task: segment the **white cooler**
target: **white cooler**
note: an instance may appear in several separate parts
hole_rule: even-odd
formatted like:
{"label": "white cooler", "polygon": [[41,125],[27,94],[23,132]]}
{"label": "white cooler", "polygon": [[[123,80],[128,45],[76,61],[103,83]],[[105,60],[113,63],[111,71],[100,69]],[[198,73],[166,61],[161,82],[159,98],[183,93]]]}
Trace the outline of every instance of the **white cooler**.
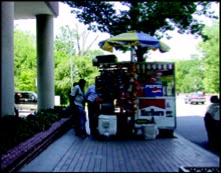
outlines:
{"label": "white cooler", "polygon": [[159,131],[156,125],[154,124],[148,124],[144,126],[143,127],[143,132],[145,140],[151,140],[156,138],[156,137],[159,133]]}
{"label": "white cooler", "polygon": [[110,136],[111,135],[116,135],[117,131],[117,119],[116,115],[105,115],[101,114],[103,115],[99,115],[98,120],[98,130],[100,135]]}

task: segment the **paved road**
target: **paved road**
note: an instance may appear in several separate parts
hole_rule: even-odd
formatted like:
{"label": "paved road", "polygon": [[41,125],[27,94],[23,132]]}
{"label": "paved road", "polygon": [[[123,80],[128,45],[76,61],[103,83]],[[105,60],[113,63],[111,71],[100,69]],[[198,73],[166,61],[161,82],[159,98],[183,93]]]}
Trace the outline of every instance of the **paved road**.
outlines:
{"label": "paved road", "polygon": [[196,105],[186,104],[184,102],[184,97],[182,96],[178,96],[177,99],[176,107],[177,113],[177,127],[175,132],[179,134],[185,138],[198,145],[205,149],[214,153],[218,155],[218,152],[214,151],[214,150],[209,148],[208,145],[208,140],[206,130],[204,124],[204,119],[203,119],[207,108],[210,103],[209,100],[209,96],[207,99],[206,104],[202,105],[200,104]]}

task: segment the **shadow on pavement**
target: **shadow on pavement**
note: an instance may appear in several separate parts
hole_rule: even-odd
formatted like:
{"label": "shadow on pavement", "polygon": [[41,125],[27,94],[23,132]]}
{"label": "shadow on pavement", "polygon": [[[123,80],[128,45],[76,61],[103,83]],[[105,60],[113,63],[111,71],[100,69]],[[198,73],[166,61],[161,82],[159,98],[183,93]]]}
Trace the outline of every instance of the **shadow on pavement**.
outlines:
{"label": "shadow on pavement", "polygon": [[220,156],[220,149],[215,149],[214,147],[210,147],[208,141],[207,134],[204,123],[204,120],[202,116],[179,116],[181,117],[177,117],[177,127],[175,131],[175,132],[182,136],[188,140],[194,143],[208,151],[209,151],[217,155],[218,156]]}

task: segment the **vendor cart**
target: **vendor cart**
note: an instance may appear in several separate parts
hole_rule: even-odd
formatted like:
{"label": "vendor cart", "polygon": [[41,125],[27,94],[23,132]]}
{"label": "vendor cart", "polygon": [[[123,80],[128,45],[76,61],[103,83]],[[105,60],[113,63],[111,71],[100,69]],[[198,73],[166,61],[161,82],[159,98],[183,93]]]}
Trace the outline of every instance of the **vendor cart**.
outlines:
{"label": "vendor cart", "polygon": [[138,134],[139,130],[145,133],[145,129],[148,129],[151,125],[159,131],[151,138],[155,138],[157,134],[166,133],[172,135],[174,130],[176,127],[176,106],[175,83],[175,64],[171,62],[116,62],[116,57],[112,54],[107,56],[96,56],[93,61],[93,65],[97,67],[100,73],[100,75],[95,78],[96,91],[102,99],[100,103],[99,110],[97,113],[98,130],[100,135],[108,136],[112,135],[123,136],[129,136]]}

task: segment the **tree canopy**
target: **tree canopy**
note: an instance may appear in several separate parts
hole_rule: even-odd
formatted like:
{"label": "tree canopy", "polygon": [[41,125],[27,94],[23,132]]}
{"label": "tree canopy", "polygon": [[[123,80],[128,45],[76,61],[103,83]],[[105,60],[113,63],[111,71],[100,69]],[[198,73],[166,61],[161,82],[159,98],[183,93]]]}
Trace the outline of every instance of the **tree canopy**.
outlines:
{"label": "tree canopy", "polygon": [[[87,82],[86,87],[94,83],[95,81],[95,76],[98,75],[98,70],[92,64],[92,60],[96,55],[104,53],[100,50],[85,50],[80,47],[81,54],[79,55],[74,44],[70,44],[77,39],[73,28],[69,28],[66,26],[60,27],[61,34],[56,35],[55,44],[54,49],[55,47],[54,55],[55,63],[54,67],[55,77],[55,95],[59,95],[61,99],[61,104],[68,104],[68,96],[70,89],[72,85],[71,76],[71,72],[73,77],[73,81],[76,82],[81,78],[84,78]],[[35,36],[29,33],[19,30],[15,26],[14,37],[14,68],[15,86],[15,90],[28,91],[33,91],[37,92],[36,77],[37,79],[37,69],[36,44],[35,46],[36,41]],[[70,59],[74,60],[72,65],[73,67],[71,71],[71,64]],[[69,41],[72,40],[72,42]]]}
{"label": "tree canopy", "polygon": [[[142,31],[156,37],[156,38],[160,39],[163,37],[170,38],[166,31],[170,31],[178,28],[178,32],[182,34],[185,33],[189,34],[193,34],[197,36],[204,36],[202,30],[205,25],[193,17],[196,15],[203,15],[210,18],[217,18],[211,10],[211,2],[207,1],[122,1],[118,2],[86,0],[79,1],[62,1],[67,4],[72,8],[71,12],[75,14],[79,21],[87,25],[89,30],[97,31],[97,30],[108,33],[112,36],[132,30],[137,30]],[[146,61],[143,57],[144,53],[148,51],[148,49],[139,47],[136,52],[138,57],[137,57],[139,61]],[[141,56],[137,54],[141,52]]]}
{"label": "tree canopy", "polygon": [[204,57],[202,62],[205,69],[205,77],[203,81],[205,86],[205,89],[211,93],[219,93],[220,89],[220,77],[219,79],[220,73],[220,53],[219,55],[220,49],[220,43],[219,45],[220,40],[220,36],[219,23],[214,23],[213,25],[209,27],[207,25],[203,31],[208,38],[206,41],[202,42],[199,44],[199,48],[203,54],[203,58]]}
{"label": "tree canopy", "polygon": [[211,26],[206,26],[203,30],[204,33],[207,37],[207,39],[202,42],[200,42],[198,46],[200,51],[202,54],[201,56],[197,55],[192,55],[192,59],[184,61],[176,61],[176,89],[177,91],[187,93],[197,91],[204,91],[207,93],[219,93],[220,91],[220,70],[219,39],[220,41],[219,32],[219,24],[220,23],[216,22]]}
{"label": "tree canopy", "polygon": [[[202,32],[207,36],[207,40],[200,43],[199,47],[202,54],[202,58],[194,54],[190,60],[183,60],[175,61],[176,65],[175,67],[176,71],[175,73],[176,77],[176,92],[185,93],[196,91],[204,91],[207,93],[219,93],[220,89],[219,82],[219,64],[220,66],[219,57],[219,23],[215,23],[210,27],[206,27]],[[55,40],[55,48],[54,52],[55,66],[55,95],[60,95],[61,101],[63,105],[68,103],[68,93],[72,85],[71,74],[75,83],[81,78],[86,79],[87,83],[86,87],[94,83],[95,81],[95,76],[99,75],[98,69],[92,66],[92,59],[97,55],[102,55],[102,50],[86,50],[82,49],[80,56],[77,51],[73,51],[71,55],[70,50],[75,50],[75,45],[70,46],[69,42],[70,38],[77,39],[73,36],[75,33],[71,27],[68,34],[66,26],[65,26],[60,29],[63,34],[57,36]],[[15,90],[37,91],[36,80],[37,71],[36,66],[37,59],[36,54],[36,41],[34,36],[29,33],[15,29],[14,34],[14,64]],[[73,62],[73,71],[71,68],[71,58]]]}
{"label": "tree canopy", "polygon": [[28,33],[15,29],[14,36],[14,63],[15,69],[14,67],[15,85],[15,90],[19,91],[20,90],[31,90],[36,92],[37,91],[36,82],[36,76],[37,72],[36,63],[37,65],[36,57],[35,38],[34,36]]}
{"label": "tree canopy", "polygon": [[205,91],[205,86],[204,88],[203,80],[205,76],[205,71],[203,67],[202,66],[202,60],[198,57],[193,55],[191,59],[189,60],[181,60],[175,61],[175,68],[176,86],[176,90],[177,92],[186,93],[201,91]]}

